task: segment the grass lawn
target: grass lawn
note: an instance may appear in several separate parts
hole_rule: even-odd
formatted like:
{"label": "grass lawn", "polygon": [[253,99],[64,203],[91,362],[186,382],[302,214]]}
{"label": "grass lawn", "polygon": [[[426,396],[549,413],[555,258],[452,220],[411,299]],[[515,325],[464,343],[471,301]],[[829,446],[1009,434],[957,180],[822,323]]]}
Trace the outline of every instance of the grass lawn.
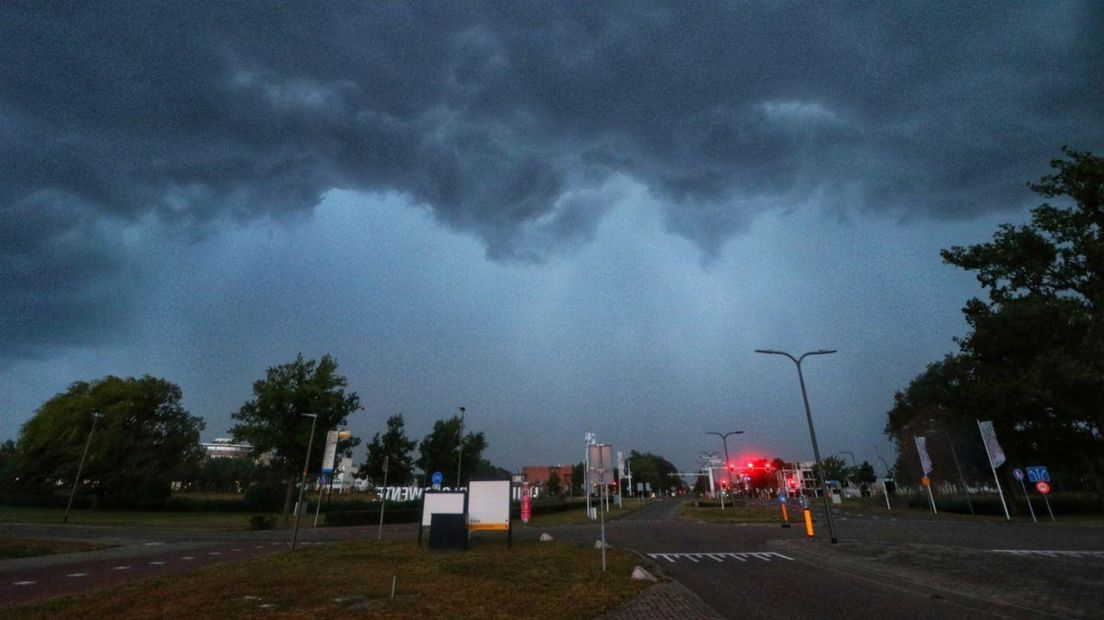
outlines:
{"label": "grass lawn", "polygon": [[[528,525],[532,527],[585,523],[597,523],[598,520],[591,521],[587,517],[585,504],[580,504],[579,508],[552,513],[537,515],[533,515]],[[605,519],[610,520],[621,518],[648,504],[646,503],[639,503],[635,500],[623,499],[623,508],[617,508],[615,500],[610,502],[610,511],[605,514]],[[515,524],[523,525],[519,519]]]}
{"label": "grass lawn", "polygon": [[[429,618],[592,618],[614,608],[651,584],[628,579],[638,560],[634,555],[614,549],[608,550],[608,572],[601,572],[600,551],[567,543],[517,542],[508,550],[504,541],[476,540],[468,552],[433,552],[410,541],[364,542],[318,546],[210,567],[186,575],[153,579],[130,585],[11,609],[12,617],[29,618],[109,617],[118,619],[215,617],[304,619],[321,617],[418,619]],[[398,578],[394,598],[390,598],[393,574]]]}
{"label": "grass lawn", "polygon": [[[104,510],[100,511],[83,509],[70,511],[68,523],[76,525],[88,525],[186,529],[239,530],[249,528],[250,513],[190,512]],[[56,524],[61,522],[65,509],[0,506],[0,523]]]}
{"label": "grass lawn", "polygon": [[[718,506],[696,508],[693,502],[686,502],[681,505],[679,515],[681,519],[721,523],[782,523],[780,507],[775,503],[768,506],[734,506],[727,504],[723,510]],[[800,510],[796,514],[791,506],[790,517],[790,522],[794,523],[801,520]]]}
{"label": "grass lawn", "polygon": [[42,540],[36,539],[1,539],[0,544],[0,559],[20,558],[56,554],[90,551],[107,548],[107,545],[75,541]]}

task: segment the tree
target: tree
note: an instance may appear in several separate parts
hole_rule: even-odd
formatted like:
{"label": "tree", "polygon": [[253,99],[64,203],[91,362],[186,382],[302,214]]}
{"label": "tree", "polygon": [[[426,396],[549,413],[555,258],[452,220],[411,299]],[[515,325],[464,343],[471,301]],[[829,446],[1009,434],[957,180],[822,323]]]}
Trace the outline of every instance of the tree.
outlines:
{"label": "tree", "polygon": [[584,487],[586,479],[585,464],[581,462],[572,466],[571,481],[571,495],[584,495]]}
{"label": "tree", "polygon": [[685,482],[677,475],[678,469],[671,463],[661,456],[650,453],[642,453],[632,450],[628,458],[629,466],[633,474],[633,483],[649,483],[653,491],[659,494],[665,492],[671,487],[678,489],[686,489]]}
{"label": "tree", "polygon": [[373,480],[382,484],[384,458],[387,457],[389,461],[387,479],[388,483],[400,486],[408,485],[413,481],[414,461],[412,453],[417,443],[407,437],[402,412],[386,419],[387,431],[382,436],[377,432],[367,447],[368,461],[361,469],[361,474],[366,475]]}
{"label": "tree", "polygon": [[419,457],[415,464],[427,475],[437,471],[441,471],[446,486],[452,486],[457,479],[457,469],[458,459],[462,459],[461,470],[461,485],[468,479],[476,475],[476,468],[486,447],[486,443],[483,433],[468,433],[463,436],[462,452],[458,454],[461,434],[461,420],[459,416],[454,416],[446,420],[438,420],[431,431],[419,444]]}
{"label": "tree", "polygon": [[93,412],[101,413],[85,461],[82,479],[89,483],[80,490],[93,494],[97,506],[130,506],[154,504],[169,496],[173,480],[182,480],[204,455],[198,439],[204,426],[202,419],[190,415],[181,405],[182,394],[179,387],[165,380],[149,376],[125,378],[108,376],[100,380],[74,383],[66,391],[47,400],[22,427],[17,447],[22,487],[46,492],[72,484],[93,423]]}
{"label": "tree", "polygon": [[0,493],[12,490],[16,485],[19,479],[18,454],[18,450],[15,441],[8,439],[0,445]]}
{"label": "tree", "polygon": [[847,478],[849,468],[843,458],[837,455],[832,455],[822,459],[821,464],[824,480],[827,481],[833,480],[841,482]]}
{"label": "tree", "polygon": [[[317,415],[314,440],[308,471],[320,472],[326,432],[346,423],[349,415],[360,409],[359,398],[355,392],[346,393],[347,380],[336,372],[338,364],[331,356],[325,355],[318,361],[306,360],[299,354],[294,362],[268,368],[265,379],[253,383],[253,398],[245,403],[232,417],[239,422],[231,430],[235,440],[247,442],[253,446],[253,456],[271,453],[273,466],[282,473],[286,482],[285,498],[282,511],[286,519],[291,510],[291,500],[306,454],[313,420],[302,415],[308,413]],[[339,444],[338,449],[343,451],[348,444]]]}
{"label": "tree", "polygon": [[549,476],[547,484],[547,491],[549,496],[558,496],[562,493],[561,485],[561,481],[557,471],[553,470]]}
{"label": "tree", "polygon": [[858,482],[870,484],[877,481],[877,477],[873,465],[867,461],[864,460],[858,467],[856,471],[855,476]]}

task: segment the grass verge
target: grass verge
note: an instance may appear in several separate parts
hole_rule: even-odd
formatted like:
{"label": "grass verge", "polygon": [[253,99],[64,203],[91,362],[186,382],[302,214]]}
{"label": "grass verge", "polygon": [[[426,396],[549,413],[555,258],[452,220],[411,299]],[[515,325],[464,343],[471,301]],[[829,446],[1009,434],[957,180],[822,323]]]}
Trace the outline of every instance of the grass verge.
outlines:
{"label": "grass verge", "polygon": [[[601,572],[599,551],[567,543],[515,542],[512,550],[502,541],[475,541],[468,552],[435,552],[406,541],[365,542],[325,545],[214,566],[181,576],[153,579],[127,586],[10,609],[17,617],[35,619],[86,617],[109,617],[118,619],[211,617],[304,619],[320,617],[409,619],[438,618],[476,619],[501,618],[592,618],[615,608],[651,584],[628,579],[637,559],[631,553],[608,549],[608,572]],[[395,598],[390,598],[392,575],[396,577]]]}
{"label": "grass verge", "polygon": [[[776,504],[768,507],[760,506],[734,506],[728,505],[722,510],[719,506],[695,507],[694,502],[686,502],[681,505],[679,515],[681,519],[699,521],[723,523],[781,523],[781,514],[780,509]],[[795,520],[795,515],[791,513],[790,518],[791,522]]]}
{"label": "grass verge", "polygon": [[91,551],[108,548],[108,545],[76,541],[45,540],[37,539],[2,539],[0,543],[0,559],[20,558],[67,553]]}
{"label": "grass verge", "polygon": [[[116,526],[179,529],[239,530],[249,529],[250,513],[188,512],[104,510],[72,510],[69,516],[68,523],[75,525]],[[27,507],[0,506],[0,523],[51,524],[61,523],[64,513],[64,509]]]}

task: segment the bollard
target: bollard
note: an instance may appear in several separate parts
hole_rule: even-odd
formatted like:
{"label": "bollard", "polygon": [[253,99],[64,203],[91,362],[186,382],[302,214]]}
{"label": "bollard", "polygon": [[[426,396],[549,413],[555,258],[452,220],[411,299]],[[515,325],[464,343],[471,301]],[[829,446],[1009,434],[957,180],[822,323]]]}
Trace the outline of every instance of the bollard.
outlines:
{"label": "bollard", "polygon": [[813,523],[811,512],[807,507],[804,511],[804,517],[807,535],[811,538],[814,536],[814,532]]}
{"label": "bollard", "polygon": [[783,521],[782,526],[784,528],[789,528],[790,526],[788,519],[788,512],[786,504],[782,502],[781,509]]}

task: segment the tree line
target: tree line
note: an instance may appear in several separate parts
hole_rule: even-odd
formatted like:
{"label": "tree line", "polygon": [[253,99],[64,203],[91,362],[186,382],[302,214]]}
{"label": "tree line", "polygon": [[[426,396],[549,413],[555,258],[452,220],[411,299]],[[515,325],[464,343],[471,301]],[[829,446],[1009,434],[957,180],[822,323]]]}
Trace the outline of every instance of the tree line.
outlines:
{"label": "tree line", "polygon": [[[1000,226],[988,242],[945,249],[940,253],[945,263],[975,273],[986,297],[967,300],[963,309],[970,333],[956,340],[959,350],[930,365],[895,397],[884,432],[898,445],[897,478],[914,483],[920,475],[914,436],[930,434],[929,444],[939,453],[957,449],[966,478],[990,476],[975,420],[992,420],[1010,465],[999,470],[1010,487],[1012,466],[1048,465],[1057,490],[1093,490],[1104,505],[1104,239],[1104,160],[1091,153],[1063,148],[1063,156],[1051,161],[1052,172],[1028,187],[1048,201],[1033,209],[1028,224]],[[944,466],[942,476],[953,480],[953,469]],[[933,453],[939,475],[939,462],[950,463]]]}

